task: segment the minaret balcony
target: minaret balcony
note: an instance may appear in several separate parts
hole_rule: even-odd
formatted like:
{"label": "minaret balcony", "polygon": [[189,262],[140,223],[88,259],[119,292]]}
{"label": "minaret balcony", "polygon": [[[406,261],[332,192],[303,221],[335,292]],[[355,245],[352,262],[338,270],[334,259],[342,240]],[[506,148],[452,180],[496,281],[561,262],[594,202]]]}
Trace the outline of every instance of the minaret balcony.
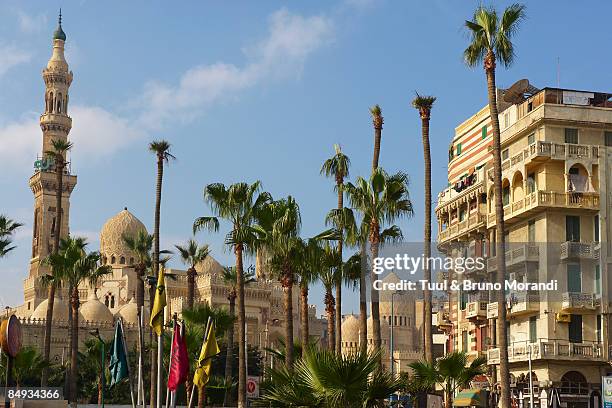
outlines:
{"label": "minaret balcony", "polygon": [[45,113],[40,116],[40,120],[41,128],[45,129],[54,130],[54,128],[58,128],[67,131],[71,129],[72,125],[72,121],[71,117],[65,114],[51,113]]}

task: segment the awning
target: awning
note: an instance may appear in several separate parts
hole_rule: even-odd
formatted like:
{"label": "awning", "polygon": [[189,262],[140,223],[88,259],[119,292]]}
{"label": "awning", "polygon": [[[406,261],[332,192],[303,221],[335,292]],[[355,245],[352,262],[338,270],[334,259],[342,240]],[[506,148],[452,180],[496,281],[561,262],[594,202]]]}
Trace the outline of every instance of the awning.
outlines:
{"label": "awning", "polygon": [[453,401],[453,406],[458,407],[469,407],[473,406],[480,407],[486,407],[486,398],[482,390],[476,389],[467,389],[459,392]]}

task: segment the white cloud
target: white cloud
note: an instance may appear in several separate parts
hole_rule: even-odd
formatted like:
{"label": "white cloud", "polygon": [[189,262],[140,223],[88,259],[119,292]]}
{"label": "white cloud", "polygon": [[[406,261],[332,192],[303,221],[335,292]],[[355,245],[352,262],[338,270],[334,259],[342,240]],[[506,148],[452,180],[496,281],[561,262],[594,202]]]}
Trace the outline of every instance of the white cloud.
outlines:
{"label": "white cloud", "polygon": [[8,71],[12,68],[20,64],[27,62],[31,59],[31,55],[27,52],[17,47],[10,45],[0,44],[0,77],[4,75]]}
{"label": "white cloud", "polygon": [[42,14],[34,15],[30,15],[20,10],[17,13],[19,27],[22,32],[28,33],[32,33],[39,32],[43,29],[47,29],[47,19],[46,15]]}
{"label": "white cloud", "polygon": [[221,62],[198,66],[188,70],[181,77],[177,85],[171,85],[155,82],[147,84],[140,100],[144,111],[140,117],[141,125],[156,128],[162,126],[167,120],[179,118],[187,120],[200,113],[202,109],[215,102],[229,98],[236,97],[239,92],[273,77],[281,78],[290,75],[300,75],[307,57],[322,46],[331,41],[333,34],[333,21],[322,15],[306,17],[291,13],[284,8],[270,15],[268,34],[266,38],[243,50],[247,60],[243,66]]}

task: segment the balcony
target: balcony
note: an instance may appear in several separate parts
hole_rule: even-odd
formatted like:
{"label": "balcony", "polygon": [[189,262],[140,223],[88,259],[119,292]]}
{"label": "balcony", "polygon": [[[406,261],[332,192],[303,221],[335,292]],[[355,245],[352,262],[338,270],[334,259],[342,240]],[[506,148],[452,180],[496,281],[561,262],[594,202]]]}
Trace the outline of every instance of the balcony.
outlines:
{"label": "balcony", "polygon": [[499,317],[498,316],[498,302],[492,302],[487,304],[487,319],[491,319]]}
{"label": "balcony", "polygon": [[599,259],[599,243],[589,243],[575,242],[568,241],[562,243],[560,247],[560,260],[595,260]]}
{"label": "balcony", "polygon": [[[514,245],[509,243],[510,246],[515,246],[515,248],[507,250],[505,254],[506,267],[522,266],[527,262],[539,262],[539,255],[540,253],[538,244],[528,244]],[[497,257],[493,256],[487,259],[487,269],[490,271],[494,271],[497,269],[496,258]]]}
{"label": "balcony", "polygon": [[[579,193],[548,191],[540,190],[529,194],[523,198],[508,204],[504,208],[504,220],[512,223],[520,220],[528,216],[538,209],[549,208],[583,209],[590,210],[599,210],[599,193]],[[487,222],[489,227],[496,225],[495,212],[488,214]]]}
{"label": "balcony", "polygon": [[483,226],[484,228],[486,220],[486,216],[478,212],[471,214],[464,220],[449,226],[444,230],[439,232],[438,238],[438,242],[441,243],[458,237],[468,232]]}
{"label": "balcony", "polygon": [[[597,361],[606,361],[608,356],[605,355],[603,345],[599,343],[572,343],[568,341],[539,339],[537,342],[531,343],[526,341],[520,342],[515,342],[508,346],[508,356],[509,362],[528,362],[530,350],[532,360],[566,360]],[[500,356],[500,352],[499,348],[493,348],[487,351],[487,363],[491,365],[495,364],[499,364]]]}
{"label": "balcony", "polygon": [[460,191],[456,191],[453,187],[448,187],[442,191],[438,195],[438,201],[437,208],[440,208],[458,199],[466,196],[479,190],[483,190],[480,192],[484,192],[485,180],[485,172],[484,168],[482,168],[475,171],[475,178],[472,185]]}
{"label": "balcony", "polygon": [[472,302],[468,302],[466,306],[466,310],[465,315],[466,319],[481,319],[483,320],[487,318],[487,309],[488,301],[474,301]]}
{"label": "balcony", "polygon": [[600,307],[601,300],[593,293],[571,292],[566,292],[562,294],[561,307],[562,311],[567,312],[576,312],[593,311]]}
{"label": "balcony", "polygon": [[508,303],[510,306],[509,311],[509,315],[514,316],[528,315],[539,312],[540,308],[540,299],[538,293],[530,292],[513,292],[508,295]]}

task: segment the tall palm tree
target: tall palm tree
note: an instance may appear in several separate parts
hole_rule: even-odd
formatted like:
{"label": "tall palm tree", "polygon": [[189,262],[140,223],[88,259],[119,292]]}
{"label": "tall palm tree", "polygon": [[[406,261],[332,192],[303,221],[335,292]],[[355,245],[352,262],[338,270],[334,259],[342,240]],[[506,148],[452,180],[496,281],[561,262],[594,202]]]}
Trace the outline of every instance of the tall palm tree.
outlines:
{"label": "tall palm tree", "polygon": [[[350,159],[342,151],[339,145],[334,145],[335,153],[332,157],[326,160],[323,164],[320,172],[328,177],[333,177],[336,183],[337,199],[337,209],[344,209],[344,179],[349,176]],[[342,266],[341,264],[339,275],[340,280],[336,282],[336,308],[335,315],[336,337],[335,348],[337,353],[341,353],[341,348],[342,336],[341,332],[342,316],[342,309],[341,305],[342,299]],[[343,245],[344,225],[341,223],[335,227],[339,230],[338,250],[341,260],[343,256]]]}
{"label": "tall palm tree", "polygon": [[[424,258],[428,260],[431,256],[431,217],[432,205],[431,182],[431,160],[429,136],[429,130],[431,110],[436,98],[432,96],[422,96],[417,93],[412,102],[413,107],[419,111],[422,127],[422,139],[425,171],[425,192],[424,215]],[[425,339],[424,344],[425,358],[427,362],[433,362],[432,308],[432,297],[431,292],[427,286],[424,291],[424,335]],[[429,263],[426,262],[423,268],[424,274],[424,278],[427,282],[431,281],[431,271],[429,267]]]}
{"label": "tall palm tree", "polygon": [[0,258],[4,257],[7,253],[15,248],[12,244],[12,236],[19,227],[23,226],[23,224],[14,221],[10,219],[3,215],[0,215]]}
{"label": "tall palm tree", "polygon": [[187,308],[193,310],[195,298],[195,287],[196,265],[204,261],[210,253],[209,246],[206,244],[200,247],[195,239],[190,239],[185,246],[175,245],[176,248],[179,252],[180,257],[183,263],[188,266],[187,274],[188,282],[188,287]]}
{"label": "tall palm tree", "polygon": [[144,305],[144,279],[147,269],[151,267],[152,264],[151,253],[153,245],[153,235],[149,235],[145,230],[139,230],[134,236],[130,235],[123,235],[122,238],[124,243],[128,249],[136,255],[134,263],[130,267],[134,268],[137,277],[136,294],[136,301],[138,309],[138,316],[140,319],[141,309]]}
{"label": "tall palm tree", "polygon": [[384,120],[380,106],[377,104],[370,108],[370,112],[372,119],[374,130],[374,150],[372,166],[373,171],[379,167],[380,148],[382,131]]}
{"label": "tall palm tree", "polygon": [[323,247],[322,260],[322,268],[319,274],[319,279],[323,285],[325,290],[324,301],[327,320],[328,332],[328,350],[335,351],[335,339],[337,335],[335,324],[335,304],[337,300],[333,297],[332,289],[338,283],[339,268],[342,261],[338,250],[337,246],[333,246],[328,243]]}
{"label": "tall palm tree", "polygon": [[[371,262],[378,258],[379,249],[382,235],[389,234],[387,230],[381,230],[385,223],[391,223],[395,220],[404,216],[411,216],[414,211],[409,197],[408,184],[408,176],[400,172],[390,176],[382,168],[376,168],[372,175],[369,182],[360,177],[356,180],[356,184],[347,183],[346,189],[352,206],[362,214],[363,221],[368,225],[368,229],[371,257]],[[371,292],[371,313],[373,325],[372,337],[375,350],[380,350],[381,342],[379,300],[379,292],[372,287]],[[377,279],[373,271],[371,275],[372,282]]]}
{"label": "tall palm tree", "polygon": [[[513,4],[504,10],[501,19],[494,8],[479,6],[475,11],[471,21],[465,21],[465,25],[470,35],[470,43],[464,52],[464,59],[466,64],[472,68],[483,62],[487,83],[488,101],[493,133],[493,147],[492,151],[494,176],[493,177],[496,221],[496,246],[497,282],[503,284],[506,274],[505,251],[505,234],[502,187],[501,152],[501,142],[497,101],[495,72],[497,61],[506,67],[510,66],[514,60],[515,54],[512,39],[525,15],[525,6],[520,4]],[[503,291],[498,291],[498,297],[497,340],[500,352],[500,378],[502,407],[507,408],[510,403],[510,388],[508,355],[505,299]]]}
{"label": "tall palm tree", "polygon": [[[13,370],[12,372],[14,384],[17,388],[29,386],[34,386],[39,380],[43,370],[46,368],[52,368],[51,363],[44,359],[36,347],[28,346],[22,347],[13,360]],[[2,382],[5,383],[6,379],[5,374],[7,371],[7,359],[3,358],[0,362],[0,369],[2,373]]]}
{"label": "tall palm tree", "polygon": [[312,238],[303,242],[303,251],[298,272],[299,276],[300,298],[300,328],[302,351],[303,358],[310,343],[309,310],[309,288],[319,277],[322,267],[322,255],[323,251],[319,239]]}
{"label": "tall palm tree", "polygon": [[[46,155],[53,157],[56,176],[56,203],[55,207],[56,211],[54,236],[53,253],[57,253],[59,249],[61,234],[61,229],[63,214],[62,196],[63,194],[63,179],[66,162],[65,157],[67,152],[72,148],[73,144],[67,140],[59,139],[52,140],[52,150],[45,152]],[[53,308],[55,296],[55,287],[52,283],[48,288],[48,300],[45,327],[43,357],[49,362],[51,339],[51,330],[53,314]],[[46,387],[48,380],[48,369],[44,368],[41,378],[41,386]]]}
{"label": "tall palm tree", "polygon": [[[235,306],[237,295],[237,284],[236,267],[223,267],[223,279],[230,287],[227,298],[229,302],[229,315],[233,318],[235,318]],[[232,370],[234,337],[234,328],[233,325],[227,328],[227,344],[226,355],[225,378],[228,383],[231,383],[233,376]],[[243,272],[243,281],[245,286],[255,281],[255,275],[249,270]],[[229,405],[231,402],[231,389],[227,389],[224,398],[224,405]]]}
{"label": "tall palm tree", "polygon": [[[76,407],[77,398],[78,346],[78,340],[79,322],[78,324],[80,302],[79,291],[79,286],[83,283],[87,282],[92,288],[95,287],[100,278],[107,274],[111,273],[113,269],[108,265],[100,265],[101,255],[97,252],[85,253],[85,248],[87,244],[84,238],[73,238],[69,237],[62,241],[63,246],[59,253],[50,255],[52,260],[59,257],[64,261],[64,267],[59,269],[57,275],[54,276],[54,280],[58,281],[71,288],[70,298],[71,314],[72,314],[71,339],[70,388],[70,393],[72,405]],[[65,262],[70,259],[75,262]]]}
{"label": "tall palm tree", "polygon": [[[176,159],[170,152],[171,144],[163,139],[149,143],[149,151],[155,155],[157,160],[156,192],[155,199],[154,224],[154,243],[152,268],[153,276],[158,276],[160,256],[160,218],[162,191],[164,164],[168,163],[170,159]],[[150,357],[151,361],[150,396],[150,402],[152,406],[155,401],[157,379],[157,367],[156,350],[151,346],[151,353]],[[152,308],[152,302],[150,306]]]}
{"label": "tall palm tree", "polygon": [[[238,319],[238,344],[245,344],[246,340],[245,325],[245,308],[243,252],[254,253],[262,238],[262,230],[256,224],[258,215],[273,200],[268,192],[260,192],[261,185],[259,181],[252,184],[242,183],[233,184],[228,187],[220,183],[209,184],[204,189],[204,199],[210,206],[215,216],[198,217],[194,222],[193,229],[194,233],[202,229],[207,229],[213,231],[219,231],[219,218],[229,221],[231,225],[231,230],[226,236],[225,242],[234,252],[236,259],[236,280]],[[238,408],[246,408],[246,354],[244,348],[240,346],[239,351],[238,400]]]}
{"label": "tall palm tree", "polygon": [[485,357],[479,357],[468,364],[468,360],[467,355],[463,352],[453,352],[433,362],[424,361],[411,363],[410,366],[413,370],[415,383],[422,389],[431,389],[437,386],[441,386],[444,391],[445,397],[445,408],[452,408],[452,398],[457,390],[468,387],[471,381],[478,375],[484,374],[487,369]]}

